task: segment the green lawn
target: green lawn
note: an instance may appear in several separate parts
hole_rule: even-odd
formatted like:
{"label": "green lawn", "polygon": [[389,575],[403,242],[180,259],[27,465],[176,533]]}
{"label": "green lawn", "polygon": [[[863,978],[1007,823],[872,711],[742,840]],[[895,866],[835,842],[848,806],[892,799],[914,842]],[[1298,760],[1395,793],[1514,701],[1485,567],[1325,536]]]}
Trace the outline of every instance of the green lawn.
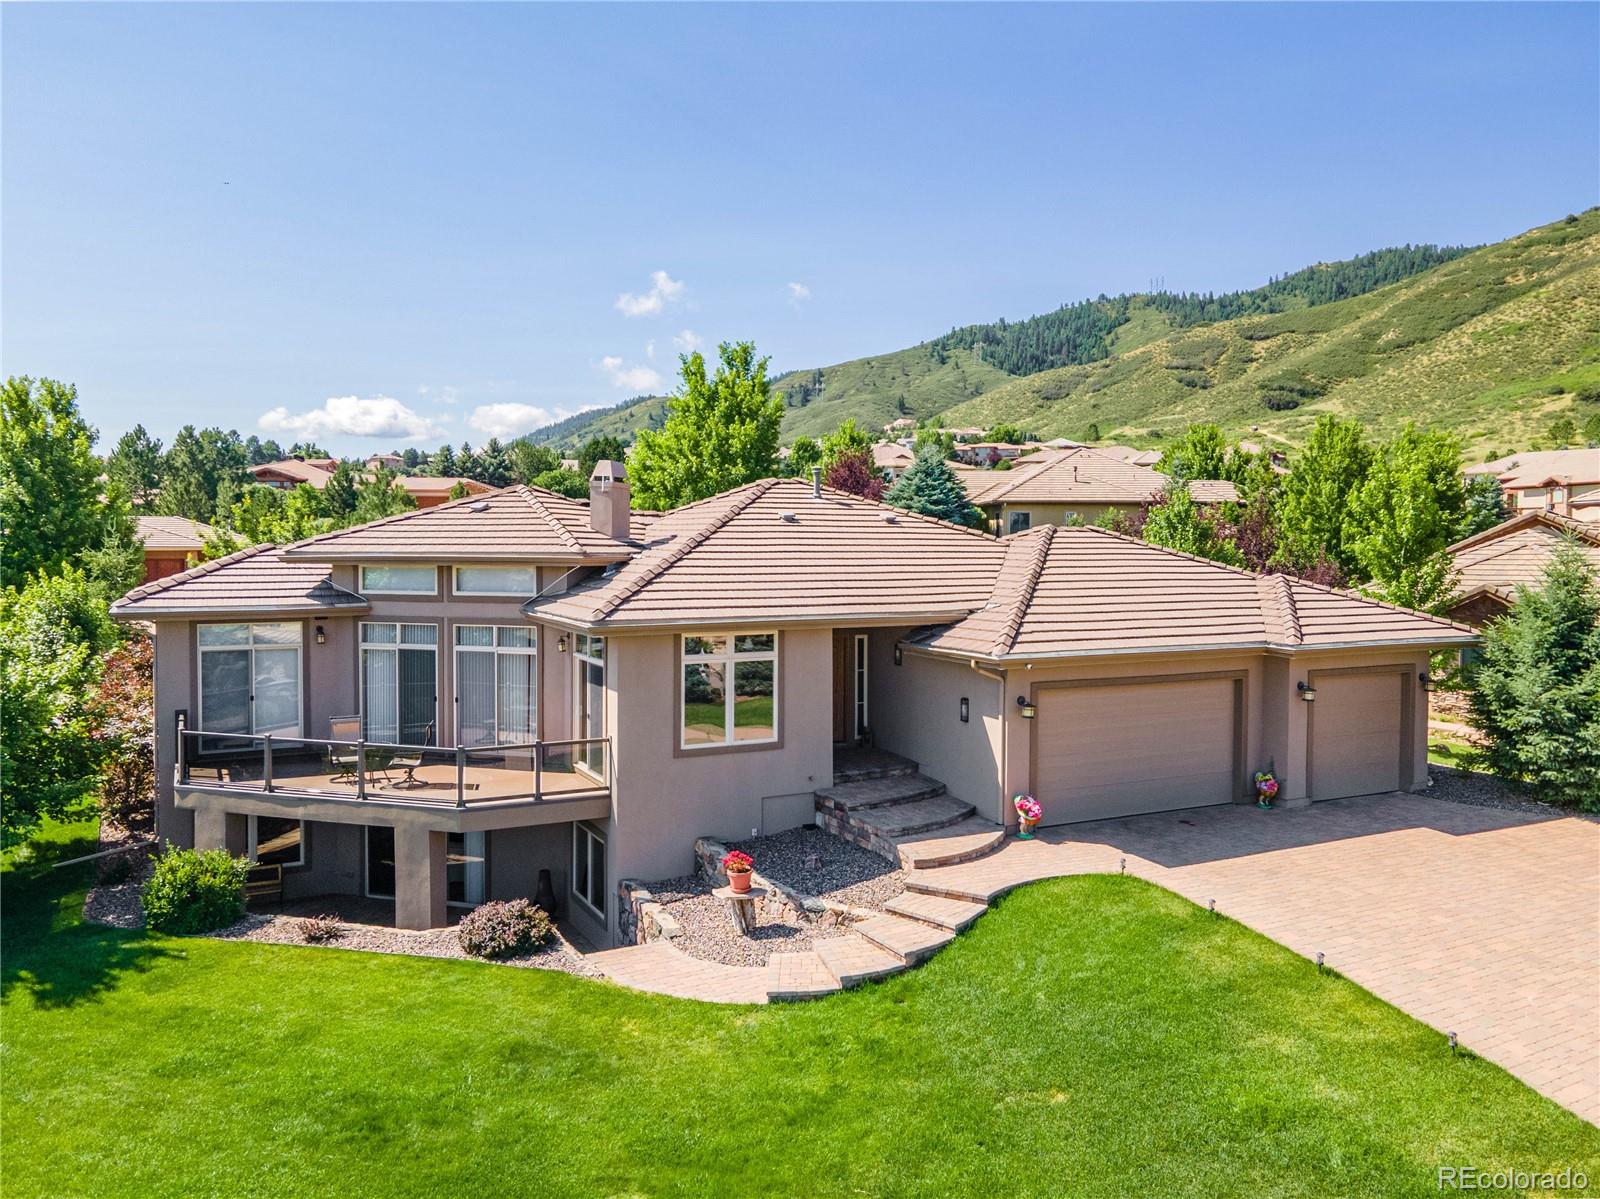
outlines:
{"label": "green lawn", "polygon": [[1438,1164],[1537,1170],[1579,1166],[1600,1180],[1600,1133],[1482,1060],[1449,1054],[1438,1034],[1238,925],[1133,878],[1088,876],[1021,889],[927,966],[882,984],[809,1004],[734,1010],[640,995],[591,981],[489,965],[119,933],[80,923],[84,867],[39,875],[37,859],[5,876],[3,1140],[0,1156],[5,1196],[273,1196],[783,1195],[1435,1196]]}

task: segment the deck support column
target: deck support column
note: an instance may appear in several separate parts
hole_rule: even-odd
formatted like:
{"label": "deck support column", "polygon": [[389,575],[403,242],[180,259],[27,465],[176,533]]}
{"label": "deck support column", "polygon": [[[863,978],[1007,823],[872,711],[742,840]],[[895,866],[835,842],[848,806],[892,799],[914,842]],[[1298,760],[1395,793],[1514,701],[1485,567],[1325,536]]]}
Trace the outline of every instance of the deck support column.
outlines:
{"label": "deck support column", "polygon": [[398,928],[418,930],[441,927],[447,923],[446,832],[402,825],[395,828],[395,923]]}
{"label": "deck support column", "polygon": [[227,812],[219,808],[208,805],[194,810],[194,847],[199,850],[223,849],[235,856],[245,856],[248,852],[248,817],[243,814]]}

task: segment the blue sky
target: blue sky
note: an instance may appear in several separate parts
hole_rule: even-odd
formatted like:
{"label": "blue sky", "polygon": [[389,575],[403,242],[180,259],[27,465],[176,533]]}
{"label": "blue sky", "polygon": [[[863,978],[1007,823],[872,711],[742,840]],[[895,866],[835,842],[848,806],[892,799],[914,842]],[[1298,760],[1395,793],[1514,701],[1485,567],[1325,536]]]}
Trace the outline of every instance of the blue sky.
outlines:
{"label": "blue sky", "polygon": [[1030,315],[1088,295],[1142,289],[1157,275],[1172,289],[1231,290],[1312,263],[1398,243],[1493,241],[1596,203],[1600,184],[1600,5],[911,6],[315,5],[4,5],[2,198],[3,370],[76,381],[84,410],[109,442],[138,421],[165,440],[185,421],[292,439],[310,434],[338,453],[510,436],[562,415],[671,385],[679,347],[752,337],[777,369],[816,366],[900,348],[969,321]]}

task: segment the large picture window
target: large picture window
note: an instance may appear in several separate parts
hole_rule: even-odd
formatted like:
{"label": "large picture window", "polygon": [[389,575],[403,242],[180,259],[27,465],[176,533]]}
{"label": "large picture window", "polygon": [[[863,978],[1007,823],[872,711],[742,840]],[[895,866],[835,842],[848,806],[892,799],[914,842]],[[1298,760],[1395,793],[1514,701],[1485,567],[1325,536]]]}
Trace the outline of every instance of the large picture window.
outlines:
{"label": "large picture window", "polygon": [[460,595],[495,595],[534,596],[538,591],[536,569],[531,566],[457,566],[454,575],[454,593]]}
{"label": "large picture window", "polygon": [[299,735],[301,730],[301,659],[302,625],[292,622],[252,624],[203,624],[198,627],[199,671],[199,728],[224,733]]}
{"label": "large picture window", "polygon": [[429,624],[362,623],[361,638],[362,730],[366,740],[388,744],[423,745],[436,743],[437,697],[437,626]]}
{"label": "large picture window", "polygon": [[572,893],[588,908],[604,921],[606,908],[606,843],[604,835],[589,825],[574,823]]}
{"label": "large picture window", "polygon": [[536,740],[537,718],[536,679],[536,629],[526,626],[459,625],[455,630],[455,670],[458,744],[467,746],[525,744]]}
{"label": "large picture window", "polygon": [[362,566],[361,571],[361,590],[363,594],[437,595],[437,567],[430,565],[389,565],[385,566]]}
{"label": "large picture window", "polygon": [[681,746],[685,749],[754,744],[777,740],[776,707],[777,634],[766,633],[684,636],[681,699]]}

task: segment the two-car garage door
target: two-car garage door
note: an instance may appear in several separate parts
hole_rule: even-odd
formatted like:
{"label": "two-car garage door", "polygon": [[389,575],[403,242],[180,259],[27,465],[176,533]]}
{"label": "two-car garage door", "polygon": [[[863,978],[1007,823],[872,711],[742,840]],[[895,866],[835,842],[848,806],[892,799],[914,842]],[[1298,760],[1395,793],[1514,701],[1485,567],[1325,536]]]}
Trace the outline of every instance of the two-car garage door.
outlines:
{"label": "two-car garage door", "polygon": [[1045,825],[1231,802],[1241,789],[1239,731],[1242,680],[1232,677],[1207,678],[1038,688],[1034,737],[1034,790],[1044,809]]}

